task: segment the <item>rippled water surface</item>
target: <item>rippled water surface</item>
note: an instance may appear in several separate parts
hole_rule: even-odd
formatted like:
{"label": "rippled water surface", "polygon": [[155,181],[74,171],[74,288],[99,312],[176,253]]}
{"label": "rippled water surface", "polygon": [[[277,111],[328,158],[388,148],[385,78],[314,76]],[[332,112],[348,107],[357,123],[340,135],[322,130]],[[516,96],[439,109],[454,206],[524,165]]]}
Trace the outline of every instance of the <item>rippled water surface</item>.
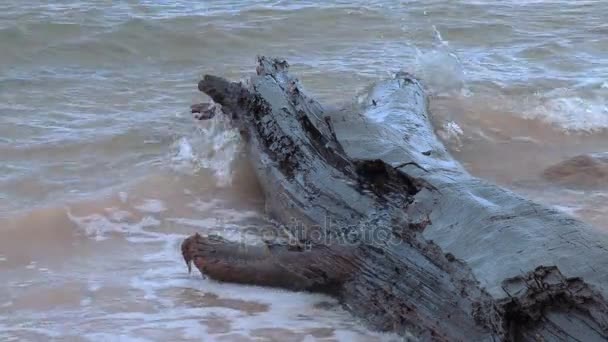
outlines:
{"label": "rippled water surface", "polygon": [[205,72],[238,79],[252,73],[256,54],[285,56],[308,90],[330,106],[349,101],[369,84],[404,69],[422,78],[431,96],[431,109],[438,131],[457,158],[473,173],[570,212],[604,230],[608,229],[608,194],[599,190],[573,190],[546,185],[539,177],[544,168],[577,154],[608,151],[608,1],[478,1],[474,0],[390,1],[56,1],[8,0],[0,2],[0,281],[0,340],[130,340],[309,341],[394,340],[394,336],[367,331],[332,299],[315,295],[216,283],[187,273],[177,246],[188,233],[219,228],[236,233],[244,227],[264,223],[263,198],[241,154],[238,135],[220,120],[196,124],[190,117],[189,106],[204,99],[195,86]]}

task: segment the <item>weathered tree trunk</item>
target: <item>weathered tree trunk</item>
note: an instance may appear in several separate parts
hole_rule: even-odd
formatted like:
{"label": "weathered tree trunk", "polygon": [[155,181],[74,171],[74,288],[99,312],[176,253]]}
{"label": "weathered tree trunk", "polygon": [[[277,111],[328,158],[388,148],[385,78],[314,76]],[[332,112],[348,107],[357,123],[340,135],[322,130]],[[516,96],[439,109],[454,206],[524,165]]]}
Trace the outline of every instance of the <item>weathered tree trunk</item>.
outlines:
{"label": "weathered tree trunk", "polygon": [[[305,95],[297,80],[287,73],[287,62],[260,57],[257,73],[247,84],[235,83],[213,76],[205,76],[198,88],[209,95],[240,130],[246,142],[248,155],[266,196],[268,214],[277,221],[276,238],[261,245],[247,246],[215,236],[207,237],[196,234],[183,241],[182,252],[187,263],[193,262],[203,273],[216,280],[324,292],[337,296],[349,310],[377,329],[413,335],[423,340],[467,341],[488,340],[604,340],[608,338],[608,239],[585,224],[471,176],[454,160],[435,136],[427,112],[427,101],[420,83],[409,74],[400,74],[373,87],[363,102],[332,113],[325,112],[317,102]],[[379,117],[388,117],[394,126],[373,123]]]}

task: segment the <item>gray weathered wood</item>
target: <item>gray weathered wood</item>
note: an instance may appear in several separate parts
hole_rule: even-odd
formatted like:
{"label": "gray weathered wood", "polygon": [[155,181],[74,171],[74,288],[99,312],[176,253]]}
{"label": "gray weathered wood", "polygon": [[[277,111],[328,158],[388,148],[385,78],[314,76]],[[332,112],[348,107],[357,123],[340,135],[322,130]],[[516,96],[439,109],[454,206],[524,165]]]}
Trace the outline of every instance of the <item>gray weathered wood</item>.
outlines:
{"label": "gray weathered wood", "polygon": [[[287,62],[260,57],[256,73],[247,84],[236,83],[214,76],[205,76],[198,88],[209,95],[240,130],[246,142],[248,155],[266,197],[268,214],[277,221],[277,239],[254,246],[246,246],[214,236],[194,235],[184,241],[182,251],[187,263],[193,262],[203,273],[218,280],[323,292],[337,296],[349,310],[377,329],[413,335],[423,340],[605,340],[608,335],[608,306],[606,301],[608,281],[608,238],[585,224],[471,176],[452,158],[435,135],[427,111],[427,100],[420,82],[410,75],[402,73],[371,88],[366,98],[339,111],[327,112],[315,101],[306,95],[298,81],[288,73]],[[391,125],[382,124],[380,118],[390,119]]]}

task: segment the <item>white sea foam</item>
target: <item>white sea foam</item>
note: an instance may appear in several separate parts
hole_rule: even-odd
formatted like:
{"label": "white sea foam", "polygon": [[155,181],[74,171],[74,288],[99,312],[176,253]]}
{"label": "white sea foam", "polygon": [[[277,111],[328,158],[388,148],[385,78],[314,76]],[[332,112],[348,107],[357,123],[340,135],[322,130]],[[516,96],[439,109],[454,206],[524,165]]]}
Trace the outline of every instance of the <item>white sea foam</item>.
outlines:
{"label": "white sea foam", "polygon": [[188,206],[198,211],[203,212],[207,212],[211,210],[223,202],[221,200],[215,199],[206,200],[196,199],[193,203],[189,203]]}
{"label": "white sea foam", "polygon": [[188,137],[182,137],[176,142],[177,152],[173,159],[174,167],[178,170],[188,172],[194,172],[199,168],[211,170],[216,179],[219,186],[226,186],[231,184],[233,173],[232,164],[241,149],[240,140],[240,136],[237,130],[233,129],[227,119],[222,115],[216,115],[213,119],[207,120],[202,122],[195,133]]}
{"label": "white sea foam", "polygon": [[166,221],[170,222],[174,222],[178,224],[195,227],[205,229],[210,229],[215,227],[219,223],[217,218],[190,219],[188,218],[167,218]]}
{"label": "white sea foam", "polygon": [[114,221],[124,221],[134,216],[131,212],[123,210],[119,210],[115,208],[106,208],[106,212],[108,212],[110,219]]}
{"label": "white sea foam", "polygon": [[553,205],[554,208],[558,210],[573,216],[575,216],[577,211],[578,209],[579,211],[580,207],[573,206],[559,205]]}
{"label": "white sea foam", "polygon": [[68,215],[69,219],[85,232],[89,236],[99,241],[107,239],[112,233],[135,234],[146,234],[143,228],[158,226],[161,222],[152,216],[144,216],[139,222],[129,223],[111,220],[113,218],[100,214],[94,214],[83,216],[77,216],[68,211]]}
{"label": "white sea foam", "polygon": [[[458,1],[410,2],[406,7],[394,1],[355,1],[346,8],[331,1],[277,2],[261,5],[256,1],[191,2],[142,1],[132,7],[115,0],[104,7],[91,0],[72,2],[71,7],[57,4],[23,5],[23,1],[5,0],[1,33],[2,47],[0,90],[2,177],[1,213],[69,201],[111,187],[119,187],[133,177],[156,172],[160,164],[197,177],[201,168],[215,177],[219,186],[229,185],[233,174],[232,162],[239,156],[239,134],[222,123],[222,116],[200,123],[200,130],[192,132],[192,121],[173,114],[184,110],[189,100],[200,101],[192,72],[214,73],[235,80],[252,70],[251,48],[267,42],[267,51],[286,51],[297,73],[312,92],[338,102],[389,70],[409,65],[428,87],[431,94],[485,95],[491,107],[503,107],[505,98],[513,99],[508,111],[548,122],[565,131],[595,131],[605,126],[606,55],[602,11],[608,8],[602,1],[503,1]],[[196,196],[198,187],[182,190],[188,199],[120,192],[116,203],[102,205],[95,216],[74,210],[68,223],[62,213],[48,212],[19,226],[27,238],[31,228],[60,233],[50,239],[21,239],[54,262],[51,273],[41,273],[43,268],[24,269],[30,259],[20,259],[20,251],[2,251],[0,262],[6,286],[0,289],[0,341],[88,339],[92,341],[235,340],[230,335],[251,337],[256,328],[283,328],[304,334],[309,327],[336,329],[328,339],[369,341],[380,335],[363,330],[360,323],[337,306],[324,310],[313,305],[321,301],[337,302],[321,296],[217,283],[200,277],[197,272],[189,276],[179,254],[180,232],[188,230],[205,232],[213,223],[205,218],[226,216],[222,226],[238,230],[238,220],[251,219],[230,213],[231,201],[206,199],[190,206],[178,204]],[[220,299],[252,300],[269,306],[267,312],[248,314],[237,308],[205,304],[204,296],[212,293]],[[72,239],[70,221],[94,240],[117,236],[127,240],[94,244]],[[131,207],[146,195],[166,201],[167,211],[144,204],[144,210]],[[555,86],[574,89],[571,93],[552,93],[525,104],[521,96],[549,91]],[[46,286],[65,286],[69,291],[58,296]],[[214,320],[227,324],[227,333],[214,331]],[[445,130],[458,139],[463,131],[449,125]],[[598,80],[593,87],[576,87],[590,77]],[[32,298],[51,300],[52,308],[39,304]],[[578,202],[589,194],[572,194],[580,197],[561,205]],[[471,25],[471,11],[483,18]],[[66,247],[59,253],[54,252],[58,243]],[[470,112],[477,108],[464,106],[461,111]],[[256,30],[262,21],[266,30]],[[471,126],[463,124],[467,136]]]}
{"label": "white sea foam", "polygon": [[141,203],[133,207],[141,211],[151,213],[158,213],[168,210],[163,202],[163,201],[156,199],[146,199]]}
{"label": "white sea foam", "polygon": [[181,137],[176,144],[177,146],[177,153],[174,158],[174,161],[181,162],[191,162],[195,161],[195,156],[191,145],[189,141],[186,137]]}
{"label": "white sea foam", "polygon": [[543,120],[554,125],[567,132],[572,131],[594,132],[608,128],[608,106],[606,102],[602,100],[585,99],[575,96],[573,97],[563,97],[553,98],[541,101],[542,103],[523,113],[524,117]]}
{"label": "white sea foam", "polygon": [[[166,240],[164,246],[159,252],[146,255],[141,261],[155,265],[141,274],[134,277],[130,283],[133,288],[143,290],[147,300],[161,301],[167,305],[161,312],[152,314],[144,313],[121,313],[109,315],[105,318],[115,320],[131,320],[140,322],[129,329],[135,331],[158,321],[167,322],[165,328],[174,328],[180,331],[183,338],[201,338],[205,336],[211,340],[230,334],[238,334],[251,337],[253,332],[259,329],[271,329],[279,327],[297,333],[303,333],[309,330],[319,328],[335,328],[334,337],[341,341],[364,341],[372,337],[381,341],[401,340],[395,336],[369,332],[339,306],[335,299],[321,295],[304,293],[297,293],[276,289],[220,283],[202,278],[196,274],[186,276],[185,267],[180,260],[178,245],[182,237],[175,235]],[[206,319],[224,320],[230,326],[229,333],[209,333],[208,328],[200,323]],[[227,307],[222,306],[222,302],[233,300],[242,301],[244,306],[248,302],[267,306],[267,310],[256,311],[256,315],[242,314],[246,307],[240,308],[238,302]],[[167,300],[165,292],[182,288],[183,294],[194,306],[175,306],[175,300]],[[210,294],[217,296],[218,305],[194,305]],[[317,307],[320,302],[328,303],[329,309]]]}
{"label": "white sea foam", "polygon": [[456,122],[452,121],[448,121],[443,124],[441,129],[437,131],[437,134],[445,141],[450,143],[452,148],[459,150],[462,146],[462,139],[464,132],[460,126]]}
{"label": "white sea foam", "polygon": [[444,123],[444,129],[450,138],[456,138],[461,137],[464,133],[462,129],[456,122],[451,121]]}

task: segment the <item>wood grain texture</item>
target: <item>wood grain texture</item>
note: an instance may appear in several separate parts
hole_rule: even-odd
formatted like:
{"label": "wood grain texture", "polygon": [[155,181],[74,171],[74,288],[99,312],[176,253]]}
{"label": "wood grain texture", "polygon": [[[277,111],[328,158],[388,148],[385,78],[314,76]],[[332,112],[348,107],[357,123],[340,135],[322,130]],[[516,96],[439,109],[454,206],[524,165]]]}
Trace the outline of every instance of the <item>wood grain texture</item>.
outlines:
{"label": "wood grain texture", "polygon": [[[259,57],[256,73],[247,83],[239,83],[208,75],[198,85],[200,90],[209,95],[240,131],[246,143],[248,156],[266,197],[268,215],[277,222],[276,230],[286,238],[255,245],[245,245],[216,236],[193,235],[183,242],[182,251],[187,264],[193,263],[204,274],[216,280],[328,293],[339,298],[346,308],[376,329],[414,335],[421,340],[448,341],[606,340],[608,336],[608,308],[606,300],[608,281],[608,238],[585,224],[471,176],[453,159],[435,135],[427,110],[428,101],[420,82],[409,74],[399,73],[393,78],[374,85],[360,102],[329,112],[306,94],[298,80],[288,73],[288,63],[281,60]],[[379,118],[389,119],[394,125],[385,125]]]}

